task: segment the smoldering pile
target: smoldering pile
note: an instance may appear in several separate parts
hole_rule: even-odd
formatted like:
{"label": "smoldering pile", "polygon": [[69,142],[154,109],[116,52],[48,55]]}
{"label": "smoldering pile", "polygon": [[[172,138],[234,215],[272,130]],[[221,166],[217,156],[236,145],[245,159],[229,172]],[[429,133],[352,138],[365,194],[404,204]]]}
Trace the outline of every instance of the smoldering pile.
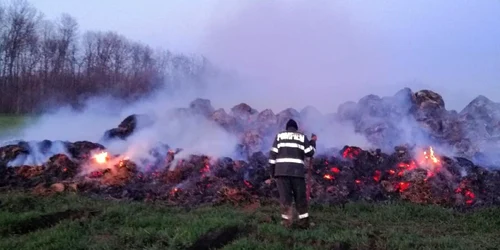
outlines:
{"label": "smoldering pile", "polygon": [[[371,148],[379,148],[386,152],[390,152],[394,147],[408,143],[423,142],[445,148],[451,154],[471,159],[484,165],[500,165],[494,154],[500,147],[500,103],[495,103],[483,96],[479,96],[472,101],[461,111],[447,110],[443,98],[438,94],[429,90],[424,90],[413,92],[408,87],[399,91],[393,97],[381,97],[374,95],[369,95],[362,98],[357,102],[347,102],[339,106],[336,113],[323,114],[313,107],[309,106],[299,111],[292,108],[286,109],[276,114],[270,109],[259,111],[244,103],[236,105],[227,112],[223,108],[215,109],[209,100],[203,99],[197,99],[191,102],[188,108],[181,108],[176,110],[178,116],[198,115],[206,118],[240,139],[239,152],[245,158],[256,152],[264,152],[268,150],[276,132],[281,131],[289,119],[295,119],[300,125],[302,131],[307,134],[315,133],[324,139],[327,133],[334,141],[342,132],[334,131],[337,127],[332,128],[332,124],[341,124],[353,131],[368,141]],[[147,115],[135,114],[128,117],[116,128],[108,130],[100,142],[106,142],[117,138],[125,140],[136,131],[153,123]],[[330,142],[320,141],[319,146],[332,146]]]}
{"label": "smoldering pile", "polygon": [[[175,160],[176,151],[171,150],[164,160],[146,170],[140,170],[135,163],[119,156],[112,156],[101,149],[100,145],[87,142],[78,142],[71,146],[76,148],[97,150],[94,155],[80,154],[72,160],[67,155],[59,154],[51,157],[48,162],[40,166],[0,167],[0,185],[3,189],[24,188],[43,194],[68,191],[94,195],[109,196],[119,199],[148,200],[161,200],[174,205],[196,205],[204,203],[231,203],[239,205],[267,201],[278,194],[275,184],[269,178],[269,173],[266,167],[267,157],[262,153],[254,153],[247,161],[233,160],[229,158],[212,159],[208,156],[192,155],[186,159]],[[395,152],[389,155],[378,151],[368,151],[355,147],[346,146],[330,155],[319,155],[313,159],[310,183],[312,190],[311,194],[312,202],[334,204],[357,200],[380,201],[396,199],[402,199],[424,204],[439,204],[449,206],[465,206],[500,205],[500,172],[496,170],[487,170],[464,158],[451,158],[435,154],[431,147],[424,149],[418,155],[418,149],[406,147],[397,147]],[[21,148],[12,145],[2,148],[2,155],[20,153]],[[89,164],[95,165],[94,171],[82,173],[82,168]]]}
{"label": "smoldering pile", "polygon": [[[359,199],[375,201],[394,199],[403,199],[418,203],[450,205],[495,205],[500,203],[500,173],[496,170],[479,166],[472,162],[481,154],[480,150],[485,141],[489,143],[495,140],[495,125],[499,120],[494,111],[498,106],[483,97],[478,97],[460,113],[445,110],[442,98],[434,92],[425,90],[414,93],[407,88],[398,92],[394,97],[382,98],[372,95],[363,98],[357,103],[347,103],[340,106],[337,113],[324,116],[311,107],[306,108],[300,112],[292,109],[285,110],[275,115],[271,110],[258,111],[245,104],[240,104],[232,108],[229,114],[222,109],[215,110],[208,100],[198,99],[192,102],[189,108],[178,110],[182,114],[195,114],[205,116],[230,132],[240,136],[241,142],[235,150],[238,158],[215,158],[203,155],[190,155],[186,157],[175,157],[180,150],[164,145],[151,150],[150,155],[156,160],[143,162],[132,162],[124,155],[112,155],[100,144],[89,142],[56,142],[46,141],[35,143],[18,142],[0,148],[0,187],[5,189],[18,188],[32,189],[40,193],[70,191],[139,200],[162,200],[175,204],[189,204],[232,202],[236,204],[263,201],[278,194],[274,183],[269,180],[266,156],[274,134],[282,128],[288,119],[294,118],[307,127],[308,118],[325,124],[348,121],[353,123],[356,131],[364,135],[378,150],[369,150],[348,146],[341,149],[323,149],[313,160],[311,177],[312,201],[320,203],[339,203]],[[30,155],[30,150],[51,148],[54,143],[62,145],[64,149],[39,166],[7,167],[13,162]],[[142,126],[137,125],[142,116],[130,115],[116,128],[106,132],[101,143],[118,139],[125,140]],[[425,136],[430,145],[448,146],[454,150],[455,157],[446,157],[427,145],[405,144],[412,138]],[[401,126],[402,121],[413,126]],[[487,128],[478,129],[481,124]]]}

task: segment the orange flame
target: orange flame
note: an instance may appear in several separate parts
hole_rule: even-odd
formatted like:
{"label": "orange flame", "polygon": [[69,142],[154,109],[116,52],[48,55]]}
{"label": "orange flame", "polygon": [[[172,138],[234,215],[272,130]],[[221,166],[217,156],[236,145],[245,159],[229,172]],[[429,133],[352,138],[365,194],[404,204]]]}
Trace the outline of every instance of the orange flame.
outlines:
{"label": "orange flame", "polygon": [[102,164],[106,163],[107,162],[108,154],[107,152],[101,152],[101,153],[94,155],[93,158],[97,163]]}
{"label": "orange flame", "polygon": [[335,178],[333,176],[329,174],[326,174],[323,176],[324,179],[331,180]]}
{"label": "orange flame", "polygon": [[432,161],[432,163],[436,164],[440,164],[440,160],[434,155],[434,151],[432,147],[429,147],[429,150],[424,151],[424,157],[427,162],[428,160]]}
{"label": "orange flame", "polygon": [[427,175],[427,179],[433,176],[438,172],[440,171],[441,167],[441,161],[435,156],[434,151],[432,147],[429,147],[429,149],[424,151],[423,153],[424,159],[419,163],[425,166],[428,170]]}

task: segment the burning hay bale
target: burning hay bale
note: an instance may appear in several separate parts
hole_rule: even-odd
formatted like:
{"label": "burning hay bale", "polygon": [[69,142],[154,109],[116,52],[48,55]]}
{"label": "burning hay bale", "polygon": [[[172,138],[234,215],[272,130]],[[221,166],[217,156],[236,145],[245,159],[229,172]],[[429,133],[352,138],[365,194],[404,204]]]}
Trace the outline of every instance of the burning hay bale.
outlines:
{"label": "burning hay bale", "polygon": [[87,141],[79,141],[72,143],[68,143],[66,147],[71,156],[76,159],[81,160],[90,159],[92,155],[92,151],[93,152],[97,150],[104,150],[105,148],[103,145]]}
{"label": "burning hay bale", "polygon": [[[56,155],[47,163],[42,166],[27,166],[7,168],[2,177],[0,186],[14,188],[27,188],[41,194],[70,191],[111,195],[116,198],[122,198],[138,200],[164,200],[174,205],[195,205],[205,203],[218,203],[245,204],[257,203],[276,196],[277,192],[275,184],[268,181],[267,159],[265,154],[258,152],[251,155],[247,161],[236,161],[229,158],[216,159],[201,155],[193,155],[149,169],[139,168],[134,162],[119,156],[113,156],[104,151],[91,156],[89,161],[100,166],[99,170],[93,171],[82,177],[77,174],[83,163],[77,164],[64,155]],[[500,172],[484,169],[463,158],[451,158],[437,155],[432,147],[420,149],[404,145],[395,148],[393,154],[386,154],[378,150],[364,150],[358,147],[346,146],[340,150],[338,154],[320,155],[314,158],[311,185],[311,197],[313,203],[342,203],[354,200],[378,201],[400,199],[423,204],[439,204],[447,206],[500,205]]]}
{"label": "burning hay bale", "polygon": [[8,145],[1,147],[0,148],[0,168],[2,168],[2,166],[6,167],[9,162],[14,160],[15,159],[21,154],[29,154],[29,149],[25,147],[26,146],[21,143],[16,144],[12,145]]}
{"label": "burning hay bale", "polygon": [[[43,141],[39,143],[21,142],[0,147],[0,188],[16,188],[33,189],[41,193],[73,191],[136,200],[162,200],[175,205],[195,205],[203,203],[230,203],[234,204],[257,203],[277,195],[276,184],[270,180],[266,156],[275,133],[291,118],[301,121],[311,120],[353,122],[355,131],[362,134],[378,148],[365,149],[354,146],[345,146],[341,149],[328,149],[316,155],[312,161],[312,175],[308,181],[311,187],[311,203],[342,203],[354,200],[378,201],[400,199],[423,204],[438,204],[450,206],[500,205],[500,171],[479,166],[466,158],[477,154],[483,145],[474,139],[479,137],[491,142],[496,134],[494,127],[499,124],[496,113],[500,113],[500,106],[482,98],[477,99],[461,112],[447,111],[442,97],[435,92],[424,90],[414,93],[409,89],[403,89],[391,97],[367,96],[356,102],[342,104],[335,115],[324,116],[311,106],[298,112],[294,109],[287,109],[276,114],[269,109],[260,112],[243,103],[232,108],[228,115],[224,109],[214,110],[209,100],[197,99],[189,104],[189,108],[178,109],[173,113],[183,116],[201,115],[213,121],[240,139],[238,148],[239,158],[215,158],[204,155],[183,154],[174,157],[179,151],[161,143],[149,151],[148,159],[130,159],[125,155],[111,155],[102,144],[87,141],[71,142]],[[142,116],[130,115],[116,128],[106,132],[105,139],[119,138],[125,139],[137,130]],[[64,145],[60,153],[54,153],[42,163],[26,165],[22,158],[39,151],[43,156],[51,153],[56,145]],[[457,157],[446,157],[432,147],[415,144],[412,138],[424,138],[427,143],[448,146],[456,151]],[[464,128],[474,128],[485,125],[481,133],[466,133]]]}

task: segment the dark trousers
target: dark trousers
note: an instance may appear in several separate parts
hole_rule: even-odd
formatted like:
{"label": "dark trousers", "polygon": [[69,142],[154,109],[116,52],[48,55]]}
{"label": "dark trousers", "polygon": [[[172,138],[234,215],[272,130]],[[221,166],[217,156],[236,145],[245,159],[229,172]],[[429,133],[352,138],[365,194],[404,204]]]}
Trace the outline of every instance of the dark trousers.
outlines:
{"label": "dark trousers", "polygon": [[295,200],[296,208],[299,215],[299,219],[303,219],[308,218],[308,203],[306,195],[306,185],[305,178],[293,177],[278,176],[276,179],[277,187],[279,192],[280,198],[281,209],[282,219],[288,220],[292,219],[291,216],[291,208],[293,200]]}

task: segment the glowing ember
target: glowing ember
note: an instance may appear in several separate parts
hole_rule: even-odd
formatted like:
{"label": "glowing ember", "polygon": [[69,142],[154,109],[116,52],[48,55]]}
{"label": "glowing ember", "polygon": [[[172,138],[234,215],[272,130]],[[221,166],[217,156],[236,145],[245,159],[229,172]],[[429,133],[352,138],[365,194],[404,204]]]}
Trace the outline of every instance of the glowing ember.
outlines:
{"label": "glowing ember", "polygon": [[94,155],[93,158],[97,163],[102,164],[106,163],[107,162],[108,154],[107,152],[101,152],[101,153]]}
{"label": "glowing ember", "polygon": [[90,173],[89,176],[91,178],[98,178],[102,177],[104,173],[101,171],[94,171]]}
{"label": "glowing ember", "polygon": [[362,182],[359,180],[355,180],[356,185],[357,184],[360,184]]}
{"label": "glowing ember", "polygon": [[358,156],[360,152],[360,149],[352,147],[348,147],[342,154],[342,155],[344,158],[348,158],[352,159]]}
{"label": "glowing ember", "polygon": [[469,190],[465,187],[464,187],[466,184],[466,182],[462,181],[459,185],[463,187],[459,187],[455,189],[455,193],[464,195],[466,204],[469,205],[473,204],[475,201],[476,195],[470,190]]}
{"label": "glowing ember", "polygon": [[337,174],[341,171],[338,169],[340,168],[335,167],[331,168],[331,171],[336,174]]}
{"label": "glowing ember", "polygon": [[408,182],[401,182],[399,183],[398,184],[398,188],[400,192],[404,192],[406,190],[410,187],[410,183]]}
{"label": "glowing ember", "polygon": [[199,171],[202,173],[206,173],[210,171],[210,165],[209,164],[205,164],[204,167]]}
{"label": "glowing ember", "polygon": [[377,182],[379,182],[381,178],[381,172],[380,170],[376,170],[374,174],[373,179]]}
{"label": "glowing ember", "polygon": [[468,192],[467,190],[465,194],[466,200],[466,204],[470,204],[469,205],[473,203],[475,198],[475,194],[472,192],[468,190]]}
{"label": "glowing ember", "polygon": [[398,176],[403,176],[406,171],[411,171],[416,169],[417,168],[417,164],[413,161],[406,163],[402,162],[398,164],[398,168],[402,169],[398,172]]}
{"label": "glowing ember", "polygon": [[170,191],[170,195],[174,196],[175,195],[181,190],[178,188],[174,188]]}
{"label": "glowing ember", "polygon": [[322,177],[325,179],[329,180],[333,180],[335,178],[333,176],[329,174],[326,174]]}
{"label": "glowing ember", "polygon": [[409,162],[411,163],[399,163],[398,167],[403,168],[406,170],[412,170],[416,169],[417,166],[415,162],[413,161]]}
{"label": "glowing ember", "polygon": [[244,179],[244,184],[249,188],[253,188],[253,186],[249,181],[245,180]]}

